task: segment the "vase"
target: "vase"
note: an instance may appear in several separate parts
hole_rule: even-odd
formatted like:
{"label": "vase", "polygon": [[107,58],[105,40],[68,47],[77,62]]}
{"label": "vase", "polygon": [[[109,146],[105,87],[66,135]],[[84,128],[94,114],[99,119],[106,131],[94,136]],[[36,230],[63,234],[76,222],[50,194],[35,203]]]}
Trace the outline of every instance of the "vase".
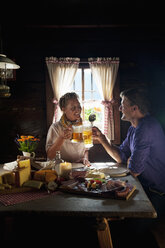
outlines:
{"label": "vase", "polygon": [[29,153],[31,152],[24,152],[23,150],[22,154],[23,152],[23,156],[27,157],[31,158],[29,157],[34,158],[35,157],[35,153],[33,152]]}

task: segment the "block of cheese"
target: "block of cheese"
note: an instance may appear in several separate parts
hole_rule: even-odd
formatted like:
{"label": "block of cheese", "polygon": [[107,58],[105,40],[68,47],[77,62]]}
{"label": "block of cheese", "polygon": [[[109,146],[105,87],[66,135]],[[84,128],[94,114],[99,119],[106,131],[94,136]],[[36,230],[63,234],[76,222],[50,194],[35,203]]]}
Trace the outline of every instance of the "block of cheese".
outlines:
{"label": "block of cheese", "polygon": [[22,160],[18,161],[18,167],[20,168],[24,168],[29,167],[30,163],[30,159],[25,159],[27,160]]}
{"label": "block of cheese", "polygon": [[23,185],[23,187],[27,187],[39,189],[42,187],[43,183],[43,182],[35,180],[30,180],[26,181]]}
{"label": "block of cheese", "polygon": [[93,171],[89,171],[86,176],[86,178],[93,178],[104,179],[105,178],[105,174],[103,172],[95,171],[91,172]]}
{"label": "block of cheese", "polygon": [[0,184],[10,184],[11,185],[15,184],[15,173],[13,172],[4,172],[4,173],[0,175]]}
{"label": "block of cheese", "polygon": [[15,173],[13,172],[8,172],[10,173],[6,173],[2,175],[3,183],[5,184],[14,185],[15,183]]}
{"label": "block of cheese", "polygon": [[28,160],[23,160],[18,162],[18,170],[15,171],[16,186],[22,186],[24,182],[25,182],[31,179],[31,168],[30,159],[26,159]]}

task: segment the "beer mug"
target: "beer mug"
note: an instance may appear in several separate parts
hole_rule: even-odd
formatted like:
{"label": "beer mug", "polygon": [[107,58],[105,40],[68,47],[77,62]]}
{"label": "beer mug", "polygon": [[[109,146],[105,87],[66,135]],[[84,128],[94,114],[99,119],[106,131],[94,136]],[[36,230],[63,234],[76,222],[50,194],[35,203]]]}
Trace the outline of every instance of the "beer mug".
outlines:
{"label": "beer mug", "polygon": [[83,141],[82,132],[82,125],[76,126],[72,125],[72,132],[73,130],[72,136],[72,140],[70,140],[74,143],[82,142]]}
{"label": "beer mug", "polygon": [[83,141],[86,148],[89,148],[93,146],[92,130],[92,126],[91,123],[87,122],[83,123]]}

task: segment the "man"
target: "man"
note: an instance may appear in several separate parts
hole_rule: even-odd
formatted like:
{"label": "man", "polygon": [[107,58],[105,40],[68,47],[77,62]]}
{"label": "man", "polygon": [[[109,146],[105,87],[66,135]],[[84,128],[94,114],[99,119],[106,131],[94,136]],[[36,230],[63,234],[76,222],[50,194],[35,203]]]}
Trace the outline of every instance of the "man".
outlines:
{"label": "man", "polygon": [[121,104],[118,110],[122,112],[121,120],[125,121],[129,121],[131,125],[128,130],[127,137],[120,146],[116,146],[109,142],[105,136],[101,132],[97,127],[93,127],[93,139],[98,140],[103,146],[107,152],[116,162],[121,163],[128,163],[128,167],[130,172],[133,176],[138,178],[142,185],[148,196],[152,202],[159,216],[164,215],[165,209],[163,206],[165,206],[165,136],[162,128],[158,121],[153,117],[149,113],[149,103],[145,90],[141,89],[129,89],[124,91],[120,93],[121,100]]}

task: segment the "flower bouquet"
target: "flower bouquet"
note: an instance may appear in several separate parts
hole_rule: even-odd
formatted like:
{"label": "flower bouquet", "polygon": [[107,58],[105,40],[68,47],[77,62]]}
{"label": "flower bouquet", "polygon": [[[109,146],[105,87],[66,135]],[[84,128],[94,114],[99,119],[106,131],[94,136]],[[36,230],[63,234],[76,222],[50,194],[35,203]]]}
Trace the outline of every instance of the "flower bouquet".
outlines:
{"label": "flower bouquet", "polygon": [[37,138],[33,136],[19,136],[21,137],[17,137],[15,140],[15,141],[17,144],[19,148],[18,148],[20,151],[25,152],[31,153],[35,151],[37,147],[40,140],[40,139]]}

